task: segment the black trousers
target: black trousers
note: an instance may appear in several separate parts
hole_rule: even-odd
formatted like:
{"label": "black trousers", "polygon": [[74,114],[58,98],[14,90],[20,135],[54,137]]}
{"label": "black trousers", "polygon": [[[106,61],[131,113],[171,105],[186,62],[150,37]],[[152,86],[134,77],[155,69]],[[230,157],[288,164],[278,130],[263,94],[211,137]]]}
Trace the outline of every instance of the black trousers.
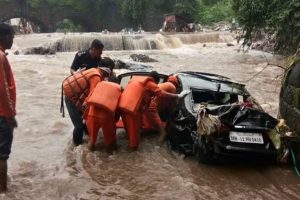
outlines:
{"label": "black trousers", "polygon": [[7,119],[3,118],[5,117],[0,117],[0,159],[3,160],[7,160],[9,157],[11,150],[12,143],[13,139],[13,133],[14,127],[8,123]]}
{"label": "black trousers", "polygon": [[87,128],[85,124],[84,122],[83,124],[82,114],[76,107],[74,103],[70,101],[67,97],[65,97],[65,101],[68,112],[72,122],[74,126],[73,133],[73,141],[75,145],[77,145],[82,144],[82,140],[84,132],[88,133],[87,132]]}

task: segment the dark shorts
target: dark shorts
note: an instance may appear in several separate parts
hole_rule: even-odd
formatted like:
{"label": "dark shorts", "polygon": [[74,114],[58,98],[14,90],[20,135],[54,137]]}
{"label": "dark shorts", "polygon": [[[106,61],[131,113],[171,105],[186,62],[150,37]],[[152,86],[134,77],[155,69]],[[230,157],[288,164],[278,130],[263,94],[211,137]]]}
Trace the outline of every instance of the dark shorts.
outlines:
{"label": "dark shorts", "polygon": [[9,157],[11,150],[12,143],[13,139],[13,132],[14,128],[12,126],[8,124],[6,119],[2,117],[0,117],[0,159],[3,160],[7,160]]}

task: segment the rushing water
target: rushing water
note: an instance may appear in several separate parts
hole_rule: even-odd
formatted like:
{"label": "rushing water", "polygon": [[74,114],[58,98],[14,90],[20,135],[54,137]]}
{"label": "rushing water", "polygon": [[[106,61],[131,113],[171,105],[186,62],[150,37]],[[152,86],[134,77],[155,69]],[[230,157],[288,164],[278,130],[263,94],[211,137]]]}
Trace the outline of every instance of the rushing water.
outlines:
{"label": "rushing water", "polygon": [[[8,57],[11,62],[17,84],[17,105],[19,126],[16,130],[9,165],[9,191],[6,195],[2,195],[0,199],[83,199],[258,199],[297,199],[300,194],[300,180],[291,169],[277,166],[262,167],[248,166],[209,166],[200,164],[193,158],[184,159],[179,155],[169,151],[166,146],[155,148],[156,135],[144,135],[139,151],[131,153],[127,152],[126,147],[128,143],[124,131],[118,130],[118,139],[119,149],[116,154],[108,156],[100,144],[100,150],[95,152],[88,152],[86,143],[78,147],[73,147],[71,143],[72,124],[68,117],[62,118],[59,112],[61,87],[61,81],[69,74],[69,67],[73,59],[75,52],[62,52],[55,55],[14,55],[12,52],[44,43],[50,44],[62,39],[66,36],[62,34],[16,36],[14,45]],[[278,64],[279,60],[270,54],[251,50],[246,54],[239,52],[239,47],[232,39],[220,40],[214,36],[206,34],[207,39],[201,42],[193,39],[194,35],[180,35],[173,40],[179,41],[180,46],[168,47],[168,42],[162,42],[166,47],[154,50],[105,51],[103,55],[126,61],[130,60],[129,54],[138,53],[146,54],[160,62],[152,64],[153,68],[161,72],[169,73],[181,70],[194,70],[221,74],[242,82],[246,83],[250,92],[261,103],[265,110],[274,116],[277,116],[280,79],[276,78],[283,73],[280,69],[272,66],[265,68],[267,61]],[[160,37],[166,41],[170,36],[166,36],[154,34],[140,38],[144,40],[155,37]],[[78,47],[78,38],[75,34],[74,46]],[[226,42],[233,42],[236,46],[227,46]],[[81,34],[81,37],[90,37],[92,34]],[[229,38],[228,33],[221,37]],[[72,38],[71,33],[68,37]]]}
{"label": "rushing water", "polygon": [[32,37],[30,41],[31,46],[37,47],[41,46],[45,47],[49,47],[54,50],[60,52],[65,52],[76,51],[89,48],[90,44],[93,39],[100,39],[103,43],[106,50],[148,50],[161,49],[176,48],[181,47],[186,44],[190,44],[210,42],[233,42],[233,35],[228,33],[210,32],[212,33],[204,33],[182,34],[160,34],[162,33],[152,34],[147,33],[141,34],[117,34],[119,33],[109,34],[94,33],[84,34],[73,33],[59,34],[60,33],[52,34],[40,34],[43,39],[43,43],[36,43],[36,40]]}

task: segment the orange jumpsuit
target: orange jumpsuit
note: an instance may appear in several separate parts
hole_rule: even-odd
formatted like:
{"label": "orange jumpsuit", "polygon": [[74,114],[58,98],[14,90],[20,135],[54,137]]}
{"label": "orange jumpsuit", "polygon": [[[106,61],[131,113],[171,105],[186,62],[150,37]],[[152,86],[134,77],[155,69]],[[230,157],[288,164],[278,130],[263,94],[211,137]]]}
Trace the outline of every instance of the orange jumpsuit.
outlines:
{"label": "orange jumpsuit", "polygon": [[[156,129],[162,126],[164,126],[164,124],[161,120],[159,114],[159,112],[167,110],[171,108],[173,104],[174,101],[172,101],[173,99],[167,96],[156,96],[151,99],[150,106],[146,108],[142,114],[142,127],[146,129]],[[167,92],[175,94],[176,92],[176,88],[174,84],[170,82],[166,82],[164,83],[158,84],[159,88]]]}
{"label": "orange jumpsuit", "polygon": [[[91,145],[95,145],[97,138],[100,127],[102,129],[104,137],[104,144],[108,146],[116,143],[116,132],[115,115],[114,111],[109,111],[100,107],[94,106],[96,105],[91,104],[88,109],[85,115],[86,122],[89,134],[90,142]],[[86,98],[88,102],[88,100],[93,93],[91,91],[90,96]],[[107,89],[111,92],[113,90]],[[106,93],[102,90],[104,94],[108,94]],[[107,99],[110,100],[112,99]]]}
{"label": "orange jumpsuit", "polygon": [[138,109],[137,113],[134,114],[122,111],[121,114],[122,120],[124,124],[125,129],[128,134],[129,138],[129,147],[133,148],[138,148],[140,141],[140,132],[142,125],[142,113],[148,108],[152,98],[156,96],[161,97],[174,97],[172,94],[164,92],[164,91],[160,89],[158,85],[155,83],[153,79],[151,79],[145,83],[144,87],[144,91],[141,102]]}
{"label": "orange jumpsuit", "polygon": [[86,122],[89,134],[90,142],[90,144],[95,145],[97,139],[98,133],[100,128],[102,128],[104,139],[105,146],[106,145],[110,145],[115,144],[116,140],[116,128],[115,119],[113,113],[109,112],[105,110],[92,105],[91,105],[88,110],[87,116],[86,118]]}

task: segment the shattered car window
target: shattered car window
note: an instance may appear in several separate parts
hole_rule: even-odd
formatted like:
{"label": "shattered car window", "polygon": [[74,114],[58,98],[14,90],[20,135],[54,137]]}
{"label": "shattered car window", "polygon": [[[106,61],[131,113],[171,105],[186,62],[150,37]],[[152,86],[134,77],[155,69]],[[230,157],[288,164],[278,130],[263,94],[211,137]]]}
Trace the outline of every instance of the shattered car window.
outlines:
{"label": "shattered car window", "polygon": [[192,95],[193,103],[196,104],[205,104],[220,105],[236,103],[238,100],[238,95],[236,94],[231,94],[227,92],[220,92],[204,90],[191,89],[192,91]]}
{"label": "shattered car window", "polygon": [[245,88],[244,85],[232,82],[228,82],[228,83],[217,80],[215,80],[207,78],[207,80],[205,79],[200,78],[196,76],[187,74],[181,74],[180,77],[181,81],[185,82],[190,88],[198,88],[215,91],[221,92],[225,92],[239,94],[241,95],[248,94],[248,93]]}

